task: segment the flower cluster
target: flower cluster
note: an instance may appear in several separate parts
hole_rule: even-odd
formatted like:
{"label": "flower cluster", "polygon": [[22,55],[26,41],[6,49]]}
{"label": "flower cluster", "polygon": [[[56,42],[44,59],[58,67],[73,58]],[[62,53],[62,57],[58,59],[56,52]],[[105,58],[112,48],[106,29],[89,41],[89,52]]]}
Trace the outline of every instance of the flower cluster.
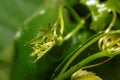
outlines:
{"label": "flower cluster", "polygon": [[39,33],[38,37],[37,37],[34,39],[26,43],[26,45],[32,45],[33,50],[34,50],[30,55],[30,56],[34,56],[37,55],[37,57],[35,61],[33,62],[35,63],[37,61],[46,53],[55,45],[60,45],[62,42],[62,34],[60,34],[60,32],[56,29],[60,28],[56,25],[49,25],[49,28],[45,30],[39,30],[44,33],[41,35]]}

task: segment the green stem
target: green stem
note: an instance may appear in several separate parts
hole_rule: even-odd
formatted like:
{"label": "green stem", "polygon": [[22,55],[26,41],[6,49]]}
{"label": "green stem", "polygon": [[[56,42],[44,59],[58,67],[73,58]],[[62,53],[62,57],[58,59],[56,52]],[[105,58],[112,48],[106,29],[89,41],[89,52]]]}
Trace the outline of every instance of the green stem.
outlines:
{"label": "green stem", "polygon": [[109,46],[106,48],[112,48],[112,46],[113,46],[119,42],[120,42],[120,38],[119,38],[116,40]]}
{"label": "green stem", "polygon": [[[106,33],[101,33],[103,34],[99,33],[97,34],[91,38],[84,44],[83,45],[83,46],[80,45],[77,50],[78,51],[74,51],[74,55],[71,56],[71,57],[67,62],[64,67],[61,71],[58,76],[64,73],[69,66],[76,57],[84,50],[92,44],[98,40],[102,37],[108,35],[118,33],[120,33],[120,30],[115,30],[117,31],[113,31]],[[72,54],[73,54],[73,53],[72,52]]]}
{"label": "green stem", "polygon": [[77,31],[81,29],[79,28],[82,28],[85,22],[84,20],[81,20],[77,26],[75,27],[77,28],[75,28],[69,33],[65,36],[63,40],[66,41],[67,40],[77,32],[79,32]]}
{"label": "green stem", "polygon": [[56,26],[59,22],[60,20],[61,31],[59,32],[63,33],[64,29],[64,23],[63,16],[63,12],[62,14],[63,8],[64,8],[68,9],[77,22],[80,22],[80,18],[78,14],[68,5],[67,4],[63,4],[59,7],[58,12],[58,19],[56,23],[55,24]]}
{"label": "green stem", "polygon": [[73,73],[87,64],[92,61],[99,58],[111,55],[115,55],[120,54],[120,50],[113,52],[106,50],[102,50],[104,51],[99,52],[88,57],[83,60],[74,66],[72,67],[67,71],[56,78],[55,80],[63,80],[73,74]]}
{"label": "green stem", "polygon": [[[83,19],[81,21],[74,30],[72,30],[69,34],[65,36],[63,40],[66,41],[67,40],[79,30],[84,24],[85,23]],[[56,68],[55,73],[60,67],[61,66],[62,66],[65,61],[71,56],[72,56],[72,54],[68,56],[62,61],[62,63]],[[84,18],[87,19],[89,18],[91,14],[89,14]],[[77,13],[76,16],[77,18]],[[77,20],[79,20],[78,18]],[[72,10],[72,12],[73,12],[73,11]],[[98,35],[98,34],[97,33],[97,35]]]}
{"label": "green stem", "polygon": [[91,14],[88,14],[85,18],[81,19],[79,16],[70,6],[66,5],[64,6],[69,10],[76,20],[78,24],[77,25],[72,31],[65,36],[63,40],[66,41],[67,40],[77,32],[79,32],[77,31],[81,29],[79,28],[82,28],[85,23],[85,20],[89,18]]}
{"label": "green stem", "polygon": [[64,4],[66,9],[68,9],[76,21],[79,23],[81,19],[79,15],[73,10],[74,9],[69,6],[70,5]]}
{"label": "green stem", "polygon": [[112,11],[113,15],[112,21],[110,23],[108,27],[105,31],[105,33],[109,32],[113,26],[116,20],[117,16],[116,12],[114,11]]}
{"label": "green stem", "polygon": [[67,40],[77,32],[78,32],[79,29],[80,31],[81,26],[82,28],[85,22],[85,20],[80,18],[80,17],[70,6],[66,5],[65,6],[70,12],[77,22],[78,23],[76,27],[69,33],[65,36],[63,40],[66,41]]}
{"label": "green stem", "polygon": [[[81,21],[81,18],[79,16],[70,6],[66,4],[62,4],[59,9],[58,12],[58,18],[57,22],[61,21],[60,22],[61,26],[61,33],[63,33],[64,27],[64,23],[63,18],[62,11],[64,7],[70,11],[70,12],[74,18],[78,23],[78,24],[74,30],[73,30],[65,36],[63,40],[66,41],[67,40],[73,35],[84,25],[85,21],[82,19]],[[56,22],[56,24],[57,24],[57,23]]]}
{"label": "green stem", "polygon": [[[105,33],[108,33],[111,29],[115,23],[117,16],[116,12],[114,11],[112,11],[113,15],[113,17],[109,25],[105,31]],[[105,47],[101,45],[106,44],[106,37],[107,36],[101,38],[101,40],[100,38],[98,44],[100,50],[101,48],[101,50],[105,48]]]}
{"label": "green stem", "polygon": [[[93,59],[97,59],[96,58],[101,56],[102,57],[104,56],[100,54],[103,53],[107,52],[106,51],[102,52],[104,51],[100,52],[98,55],[98,53],[91,56],[90,56],[79,63],[66,72],[57,77],[55,80],[62,80],[67,77],[69,76],[74,72],[85,65],[86,64],[93,60]],[[81,65],[78,65],[79,64]],[[77,67],[76,68],[76,66],[77,66]]]}
{"label": "green stem", "polygon": [[[63,15],[62,11],[64,7],[64,5],[61,5],[58,10],[58,18],[55,24],[54,23],[55,26],[60,25],[61,29],[60,27],[60,33],[63,34],[64,28],[64,24]],[[60,24],[59,25],[59,23],[60,23]]]}

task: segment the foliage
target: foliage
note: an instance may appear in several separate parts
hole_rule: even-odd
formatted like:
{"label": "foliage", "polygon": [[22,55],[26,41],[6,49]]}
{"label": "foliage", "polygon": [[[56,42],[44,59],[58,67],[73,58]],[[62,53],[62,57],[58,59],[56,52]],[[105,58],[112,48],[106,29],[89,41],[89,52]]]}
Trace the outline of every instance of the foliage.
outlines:
{"label": "foliage", "polygon": [[[0,47],[0,80],[48,80],[52,79],[59,80],[66,79],[70,80],[71,75],[76,71],[80,69],[87,69],[88,71],[92,71],[102,78],[104,80],[120,80],[120,73],[119,69],[120,65],[120,56],[117,54],[120,54],[120,38],[119,40],[120,34],[120,22],[119,24],[120,16],[120,0],[105,0],[107,1],[99,0],[79,0],[81,1],[75,0],[31,0],[32,1],[25,0],[21,0],[17,1],[13,0],[9,1],[10,0],[0,0],[0,8],[1,12],[0,19],[0,34],[1,38]],[[108,57],[113,58],[105,64],[104,62]],[[102,61],[104,64],[101,65]]]}

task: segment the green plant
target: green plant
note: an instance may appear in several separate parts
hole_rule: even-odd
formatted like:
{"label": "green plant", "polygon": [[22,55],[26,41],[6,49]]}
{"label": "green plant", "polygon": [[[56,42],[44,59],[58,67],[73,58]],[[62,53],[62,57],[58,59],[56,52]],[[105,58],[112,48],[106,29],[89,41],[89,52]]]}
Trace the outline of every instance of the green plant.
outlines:
{"label": "green plant", "polygon": [[[78,1],[68,0],[62,1],[64,0],[57,1],[51,0],[51,4],[49,4],[48,0],[43,1],[43,3],[47,6],[42,7],[41,5],[41,9],[36,12],[33,16],[27,19],[17,33],[15,39],[15,54],[12,67],[11,74],[11,79],[14,80],[49,80],[47,79],[56,80],[71,80],[69,79],[73,80],[75,79],[71,77],[75,74],[80,71],[80,73],[85,73],[78,78],[74,80],[76,80],[92,79],[99,80],[105,79],[106,80],[116,80],[120,79],[119,74],[119,68],[120,40],[120,32],[119,28],[120,24],[119,21],[120,9],[119,11],[120,5],[120,1],[118,0],[113,1],[111,0],[101,1],[103,0],[82,0]],[[112,63],[116,63],[116,67],[118,67],[114,73],[109,74],[108,70],[112,72],[112,67],[108,68]],[[101,78],[100,78],[91,72],[86,72],[88,71],[92,71],[98,74]],[[114,62],[113,60],[117,58],[118,56],[118,62]],[[109,77],[105,75],[114,75]],[[4,62],[5,61],[0,58],[0,60]],[[17,74],[15,73],[18,72]]]}
{"label": "green plant", "polygon": [[[117,34],[119,35],[120,33],[120,31],[111,31],[111,29],[114,25],[116,18],[116,13],[115,11],[111,11],[113,12],[113,18],[111,22],[105,31],[101,32],[93,37],[89,40],[81,47],[81,43],[77,50],[76,49],[74,53],[72,53],[72,57],[70,54],[71,57],[67,57],[70,58],[65,64],[65,66],[61,70],[57,77],[55,77],[55,80],[64,80],[66,78],[71,76],[74,72],[83,67],[88,63],[98,58],[105,57],[105,56],[112,57],[116,56],[116,55],[120,54],[120,49],[118,44],[120,44],[120,41],[119,36],[116,36]],[[36,62],[39,59],[46,53],[55,45],[58,44],[56,45],[62,44],[62,42],[67,40],[77,32],[85,23],[85,19],[81,19],[77,13],[68,5],[67,4],[63,4],[59,7],[58,12],[58,18],[54,25],[50,29],[46,31],[45,35],[43,35],[41,39],[41,36],[40,36],[27,43],[28,44],[34,44],[33,49],[36,51],[31,54],[32,56],[36,54],[38,54],[38,58],[34,61]],[[75,65],[73,66],[69,69],[68,68],[73,61],[74,61],[79,54],[89,46],[96,42],[98,40],[99,40],[99,44],[98,44],[100,49],[102,49],[103,50],[90,56],[84,59]],[[64,24],[63,15],[62,11],[64,7],[69,10],[72,15],[76,20],[78,23],[78,25],[69,33],[65,37],[63,36],[64,28]],[[64,63],[64,59],[63,62],[61,63]],[[91,66],[92,67],[95,65]],[[108,10],[107,8],[106,10]],[[61,64],[60,65],[61,67]]]}

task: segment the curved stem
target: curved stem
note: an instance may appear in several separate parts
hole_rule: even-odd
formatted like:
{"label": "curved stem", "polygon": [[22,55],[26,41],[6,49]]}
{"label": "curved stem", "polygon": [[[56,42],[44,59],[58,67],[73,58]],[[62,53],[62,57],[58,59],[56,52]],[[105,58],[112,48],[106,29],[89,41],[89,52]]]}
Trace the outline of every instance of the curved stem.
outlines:
{"label": "curved stem", "polygon": [[60,33],[63,34],[64,28],[64,24],[63,15],[62,11],[64,7],[64,5],[61,5],[58,10],[58,17],[56,23],[53,25],[57,26],[57,24],[60,28]]}
{"label": "curved stem", "polygon": [[[84,20],[81,20],[81,21],[74,30],[72,30],[69,34],[65,36],[63,40],[66,41],[67,40],[79,30],[84,24]],[[55,72],[64,64],[66,60],[70,58],[72,55],[73,54],[71,54],[67,56],[60,64],[56,69]],[[91,14],[89,14],[84,18],[87,19],[89,18]],[[75,52],[77,50],[76,48]],[[77,15],[76,14],[76,16],[77,16]],[[98,34],[97,33],[97,35],[98,35]],[[95,36],[96,36],[96,35],[95,34]]]}
{"label": "curved stem", "polygon": [[77,32],[78,32],[79,29],[82,28],[85,22],[84,20],[81,20],[77,26],[75,27],[77,28],[75,28],[69,33],[65,36],[63,40],[66,41],[67,40],[73,35]]}
{"label": "curved stem", "polygon": [[99,52],[88,57],[83,60],[74,66],[72,67],[67,71],[56,78],[55,80],[63,80],[68,77],[76,71],[84,66],[90,62],[96,59],[107,56],[111,55],[115,55],[120,54],[120,50],[118,50],[114,52],[108,51],[109,50],[104,50],[100,52]]}
{"label": "curved stem", "polygon": [[67,40],[73,35],[84,25],[85,21],[85,20],[86,19],[91,15],[85,16],[87,17],[84,19],[81,19],[77,13],[68,5],[66,4],[62,4],[59,9],[58,15],[59,17],[58,18],[58,22],[60,19],[61,27],[61,33],[63,33],[64,27],[64,23],[63,18],[62,11],[64,7],[69,10],[72,15],[77,22],[78,24],[72,31],[65,36],[63,40],[66,41]]}
{"label": "curved stem", "polygon": [[109,57],[109,58],[101,62],[94,64],[83,67],[80,69],[83,69],[95,67],[103,64],[107,62],[113,58],[114,57]]}
{"label": "curved stem", "polygon": [[79,32],[77,31],[81,29],[79,28],[82,28],[85,23],[85,20],[89,18],[90,16],[90,14],[89,14],[83,19],[82,17],[82,20],[79,16],[70,6],[66,5],[65,6],[72,14],[78,23],[76,27],[69,33],[65,36],[63,40],[66,41],[67,40],[77,32]]}
{"label": "curved stem", "polygon": [[65,42],[67,40],[77,32],[78,32],[79,29],[83,26],[85,22],[86,21],[84,20],[89,18],[90,14],[88,14],[85,18],[85,19],[81,19],[79,15],[68,5],[67,4],[63,4],[59,7],[58,14],[58,19],[56,23],[55,24],[56,26],[59,22],[60,20],[60,25],[61,29],[60,30],[61,34],[63,34],[64,28],[64,22],[62,12],[64,7],[69,10],[72,15],[77,22],[78,24],[71,32],[66,35],[63,39]]}
{"label": "curved stem", "polygon": [[67,40],[73,35],[82,27],[85,22],[84,20],[80,18],[78,14],[69,6],[65,4],[65,8],[69,10],[72,15],[77,22],[78,24],[72,31],[65,36],[63,40],[66,41]]}
{"label": "curved stem", "polygon": [[69,6],[70,5],[64,4],[66,9],[68,9],[76,21],[79,23],[81,19],[79,15],[73,10],[74,9]]}
{"label": "curved stem", "polygon": [[[112,11],[113,15],[112,21],[111,21],[109,25],[105,31],[105,33],[108,33],[110,31],[114,24],[116,20],[117,16],[117,15],[115,11]],[[106,36],[105,36],[103,37],[100,39],[99,38],[98,45],[100,50],[104,49],[105,47],[101,45],[105,45],[106,43]]]}
{"label": "curved stem", "polygon": [[81,22],[79,21],[81,20],[79,16],[71,7],[66,4],[63,4],[59,7],[58,12],[58,19],[56,23],[55,22],[55,26],[60,20],[61,31],[59,32],[63,33],[64,29],[64,23],[63,16],[63,12],[62,14],[63,8],[64,8],[68,9],[77,22]]}
{"label": "curved stem", "polygon": [[109,32],[113,26],[116,20],[117,16],[116,12],[114,11],[112,11],[113,15],[112,21],[110,23],[108,27],[105,31],[105,33]]}
{"label": "curved stem", "polygon": [[81,44],[78,48],[77,51],[74,51],[74,56],[73,54],[69,60],[68,60],[64,67],[61,71],[58,76],[64,73],[69,66],[76,57],[84,50],[92,44],[98,40],[102,37],[108,35],[118,33],[120,33],[120,30],[115,30],[117,31],[113,31],[106,33],[101,33],[103,34],[99,33],[97,34],[88,40],[87,43],[86,43],[81,46]]}

